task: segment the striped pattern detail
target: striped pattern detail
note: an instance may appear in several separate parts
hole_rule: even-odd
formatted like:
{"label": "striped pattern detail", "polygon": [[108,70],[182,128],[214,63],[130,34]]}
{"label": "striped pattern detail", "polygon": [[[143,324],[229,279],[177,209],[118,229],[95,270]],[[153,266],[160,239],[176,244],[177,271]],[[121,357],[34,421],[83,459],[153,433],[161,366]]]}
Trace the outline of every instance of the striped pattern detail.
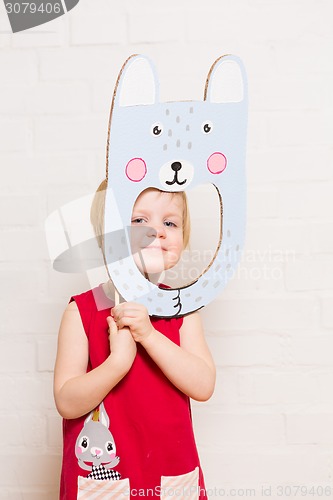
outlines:
{"label": "striped pattern detail", "polygon": [[130,496],[129,479],[117,480],[114,481],[110,480],[96,480],[79,476],[78,479],[78,492],[77,499],[82,500],[104,500],[108,499],[117,500],[129,500]]}
{"label": "striped pattern detail", "polygon": [[198,500],[199,486],[199,469],[197,466],[196,469],[189,473],[177,476],[161,476],[161,499],[165,499],[169,500],[173,498],[186,498],[186,500]]}

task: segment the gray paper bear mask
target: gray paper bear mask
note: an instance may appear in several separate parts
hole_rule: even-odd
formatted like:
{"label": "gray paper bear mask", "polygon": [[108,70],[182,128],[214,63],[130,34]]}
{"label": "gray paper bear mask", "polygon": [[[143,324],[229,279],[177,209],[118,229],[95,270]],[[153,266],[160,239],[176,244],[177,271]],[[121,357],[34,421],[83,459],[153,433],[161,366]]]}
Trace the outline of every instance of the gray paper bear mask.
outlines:
{"label": "gray paper bear mask", "polygon": [[[108,273],[119,293],[128,301],[136,301],[145,305],[150,315],[161,317],[181,316],[201,308],[212,300],[223,290],[238,264],[245,238],[246,195],[245,156],[246,150],[247,100],[247,87],[245,70],[239,58],[232,56],[223,56],[214,63],[208,74],[203,101],[159,102],[159,84],[152,62],[143,55],[133,55],[126,61],[120,72],[114,92],[110,116],[107,155],[107,175],[108,185],[105,202],[104,252]],[[191,284],[177,289],[163,289],[148,281],[137,268],[130,250],[130,238],[127,232],[120,242],[116,240],[116,235],[131,224],[132,209],[139,194],[148,187],[171,192],[185,191],[190,187],[209,183],[213,184],[219,196],[222,220],[219,245],[214,260],[202,275]]]}

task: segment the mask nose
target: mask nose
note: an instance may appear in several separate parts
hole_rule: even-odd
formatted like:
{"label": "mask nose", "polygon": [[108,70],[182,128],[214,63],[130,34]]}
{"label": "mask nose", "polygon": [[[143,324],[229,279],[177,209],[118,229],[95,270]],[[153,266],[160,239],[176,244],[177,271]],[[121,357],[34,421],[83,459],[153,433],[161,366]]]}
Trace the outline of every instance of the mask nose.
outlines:
{"label": "mask nose", "polygon": [[171,164],[171,169],[176,172],[180,170],[182,168],[182,164],[180,162],[176,161]]}

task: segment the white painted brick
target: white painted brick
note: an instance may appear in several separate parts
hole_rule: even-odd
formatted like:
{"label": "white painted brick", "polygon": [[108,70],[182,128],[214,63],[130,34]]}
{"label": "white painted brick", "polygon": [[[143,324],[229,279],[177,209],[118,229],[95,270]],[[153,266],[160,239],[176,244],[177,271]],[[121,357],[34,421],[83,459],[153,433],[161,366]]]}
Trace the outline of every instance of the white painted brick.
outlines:
{"label": "white painted brick", "polygon": [[2,287],[0,290],[0,299],[6,301],[12,301],[17,302],[23,298],[30,299],[38,297],[40,280],[39,280],[38,269],[31,269],[31,266],[28,268],[24,266],[18,267],[18,266],[0,263],[0,283],[6,283],[6,287]]}
{"label": "white painted brick", "polygon": [[55,415],[48,415],[47,420],[47,445],[62,452],[62,419],[59,415],[53,414]]}
{"label": "white painted brick", "polygon": [[[281,181],[294,182],[293,185],[283,184],[282,200],[284,196],[284,189],[287,192],[296,189],[304,189],[305,185],[298,188],[298,182],[325,180],[332,179],[332,170],[331,166],[333,159],[333,154],[330,147],[316,145],[311,143],[300,147],[291,147],[249,148],[247,156],[247,171],[252,174],[248,178],[249,184],[267,182],[273,183],[277,189],[276,183]],[[308,203],[301,208],[303,208],[304,213],[312,213],[316,206]],[[316,196],[316,201],[320,206],[321,201]],[[283,205],[279,208],[283,209]]]}
{"label": "white painted brick", "polygon": [[[313,446],[303,446],[287,448],[279,446],[253,447],[247,446],[246,450],[234,446],[224,446],[223,451],[212,449],[205,449],[201,454],[203,464],[206,474],[210,475],[212,485],[229,485],[233,484],[245,486],[255,485],[259,492],[263,484],[267,483],[271,484],[275,491],[276,486],[284,484],[299,485],[303,484],[311,487],[314,483],[331,484],[329,475],[330,465],[330,455],[319,450]],[[270,496],[267,498],[277,500],[276,496]],[[262,498],[258,495],[254,498]]]}
{"label": "white painted brick", "polygon": [[[208,414],[213,409],[220,408],[222,404],[224,407],[234,405],[236,408],[239,398],[239,380],[238,382],[240,368],[227,367],[223,366],[224,367],[217,366],[217,371],[215,388],[214,393],[205,406]],[[211,351],[213,352],[214,344],[210,345],[210,337],[206,338],[206,339]],[[195,408],[196,402],[192,401],[192,406]],[[200,408],[203,403],[199,403]]]}
{"label": "white painted brick", "polygon": [[229,292],[235,291],[239,288],[243,293],[255,290],[261,291],[266,290],[283,293],[285,288],[284,281],[284,265],[283,261],[287,258],[283,255],[277,255],[275,256],[257,253],[245,252],[242,257],[239,265],[235,274],[235,277],[228,287]]}
{"label": "white painted brick", "polygon": [[29,30],[15,33],[12,37],[12,47],[17,48],[21,47],[25,49],[27,48],[40,47],[60,47],[66,44],[67,36],[67,26],[68,24],[66,15],[55,19],[50,23],[35,27]]}
{"label": "white painted brick", "polygon": [[[310,242],[309,252],[312,254],[315,253],[333,253],[333,222],[328,222],[324,223],[320,222],[314,222],[309,224]],[[330,212],[326,215],[330,216]],[[333,209],[333,203],[332,206]]]}
{"label": "white painted brick", "polygon": [[[15,377],[15,384],[16,386],[15,391],[16,399],[14,403],[14,408],[18,411],[30,412],[34,412],[43,405],[43,410],[45,407],[45,382],[42,378],[40,374],[35,376],[31,374],[23,376],[20,374]],[[51,395],[52,397],[52,385],[50,388]]]}
{"label": "white painted brick", "polygon": [[263,186],[253,187],[250,184],[247,191],[248,201],[247,217],[250,218],[255,219],[263,217],[278,217],[279,213],[279,191],[276,187],[272,188],[266,185]]}
{"label": "white painted brick", "polygon": [[332,328],[333,326],[333,296],[329,297],[324,297],[321,302],[322,302],[322,322],[324,327]]}
{"label": "white painted brick", "polygon": [[14,408],[14,405],[17,401],[18,396],[16,383],[10,373],[6,375],[0,374],[0,383],[1,405],[2,403],[1,409],[6,408]]}
{"label": "white painted brick", "polygon": [[12,487],[4,493],[8,496],[3,498],[6,500],[58,500],[59,494],[58,488],[54,487],[53,490],[47,486],[43,487],[38,486],[34,487],[22,487],[18,488],[16,487]]}
{"label": "white painted brick", "polygon": [[333,344],[333,340],[332,335],[317,335],[315,333],[310,337],[295,337],[290,340],[290,356],[293,362],[298,365],[319,366],[333,366],[333,360],[332,354]]}
{"label": "white painted brick", "polygon": [[[48,273],[48,292],[54,301],[55,300],[62,301],[64,309],[71,296],[83,291],[87,290],[91,288],[89,282],[87,275],[84,273],[62,273],[58,272],[51,268]],[[107,281],[107,274],[104,280],[100,280],[101,283]],[[106,269],[105,272],[106,275]]]}
{"label": "white painted brick", "polygon": [[17,474],[19,473],[21,488],[23,484],[25,489],[27,487],[45,486],[49,487],[56,486],[59,480],[60,460],[59,456],[49,453],[42,454],[38,452],[28,454],[21,453],[16,455],[7,452],[6,456],[2,453],[0,457],[0,463],[6,462],[6,466],[3,485],[8,486],[17,485]]}
{"label": "white painted brick", "polygon": [[14,231],[4,230],[2,232],[3,241],[0,250],[0,259],[10,262],[17,262],[38,261],[48,257],[48,250],[47,250],[44,232],[40,229],[32,228],[24,229]]}
{"label": "white painted brick", "polygon": [[[45,444],[47,439],[46,432],[46,420],[44,416],[42,416],[35,411],[32,413],[26,414],[21,412],[20,417],[20,425],[21,443],[19,444],[24,444],[26,448],[32,451],[39,451],[41,452],[45,450]],[[18,437],[15,439],[18,440]]]}
{"label": "white painted brick", "polygon": [[96,80],[93,82],[92,91],[92,108],[94,112],[106,113],[105,112],[112,107],[111,106],[112,99],[115,82],[111,80],[105,81],[107,80],[100,80],[100,82],[96,76]]}
{"label": "white painted brick", "polygon": [[228,2],[228,8],[222,3],[214,2],[213,6],[209,8],[189,8],[186,14],[185,20],[186,30],[186,37],[187,41],[216,42],[220,43],[222,46],[227,43],[231,43],[244,36],[243,26],[240,20],[244,17],[248,20],[250,13],[243,2],[233,3]]}
{"label": "white painted brick", "polygon": [[333,415],[332,413],[326,414],[318,414],[315,413],[311,414],[286,414],[286,428],[287,442],[290,444],[333,444],[333,436],[332,421]]}
{"label": "white painted brick", "polygon": [[[301,5],[295,1],[287,3],[279,2],[268,2],[260,4],[257,9],[253,8],[249,9],[248,16],[242,16],[240,22],[245,33],[249,25],[253,31],[252,40],[278,40],[294,42],[300,39],[311,30],[313,21],[318,17],[323,15],[323,11],[320,9],[314,13],[313,4],[308,4],[304,3]],[[312,33],[316,31],[313,28]]]}
{"label": "white painted brick", "polygon": [[204,445],[208,447],[215,447],[222,449],[227,445],[233,445],[237,446],[242,445],[274,445],[283,443],[284,439],[284,421],[282,415],[274,414],[231,414],[210,412],[208,415],[203,411],[201,416],[197,415],[195,425],[198,444]]}
{"label": "white painted brick", "polygon": [[6,120],[2,119],[0,121],[0,135],[1,139],[0,144],[0,151],[13,151],[13,152],[26,150],[31,136],[28,123],[26,119],[21,119],[7,118]]}
{"label": "white painted brick", "polygon": [[90,104],[90,90],[88,85],[84,82],[76,83],[68,83],[60,82],[55,84],[49,83],[41,83],[34,86],[26,95],[26,109],[27,113],[36,114],[69,114],[74,113],[81,114],[89,110]]}
{"label": "white painted brick", "polygon": [[309,76],[304,83],[304,76],[300,75],[292,78],[278,77],[267,79],[259,78],[258,80],[252,81],[250,89],[252,106],[255,111],[285,111],[296,110],[300,111],[307,110],[314,110],[322,108],[327,104],[326,87],[322,77],[317,75]]}
{"label": "white painted brick", "polygon": [[307,222],[302,220],[287,220],[283,222],[275,219],[263,220],[257,219],[257,222],[248,221],[246,233],[246,242],[245,251],[253,255],[267,255],[267,259],[282,259],[286,262],[296,262],[296,254],[301,253],[305,253],[309,247],[309,243],[310,237],[308,229]]}
{"label": "white painted brick", "polygon": [[26,85],[32,84],[38,80],[38,61],[37,54],[32,50],[13,50],[8,48],[0,52],[0,68],[4,68],[1,72],[1,84],[14,84],[13,90],[15,90],[15,86],[20,82],[25,82]]}
{"label": "white painted brick", "polygon": [[12,413],[10,407],[5,414],[0,415],[0,435],[1,445],[8,449],[12,449],[16,446],[21,446],[23,441],[23,437],[19,418],[17,414]]}
{"label": "white painted brick", "polygon": [[283,217],[288,218],[325,217],[330,217],[333,212],[332,192],[333,188],[333,184],[331,181],[319,182],[306,183],[299,185],[299,183],[295,183],[285,186],[280,193],[280,215]]}
{"label": "white painted brick", "polygon": [[318,399],[321,404],[325,407],[325,412],[332,412],[333,408],[333,395],[332,391],[333,383],[333,371],[324,371],[324,368],[320,367],[319,369],[319,373],[313,373],[316,380],[318,388]]}
{"label": "white painted brick", "polygon": [[15,114],[21,114],[25,109],[25,98],[27,91],[25,85],[21,84],[5,84],[0,84],[0,114],[10,114],[11,117]]}
{"label": "white painted brick", "polygon": [[96,78],[101,79],[116,81],[119,71],[125,61],[129,55],[129,48],[125,45],[119,46],[102,46],[74,47],[54,49],[39,49],[40,70],[41,80],[51,80],[55,82],[62,80],[81,80],[88,81]]}
{"label": "white painted brick", "polygon": [[282,40],[277,44],[275,44],[275,56],[276,66],[280,74],[287,75],[303,74],[306,75],[312,74],[327,75],[332,74],[332,68],[328,62],[331,56],[331,47],[329,39],[325,40],[322,36],[309,36],[308,39],[299,40],[295,40],[292,44],[287,41]]}
{"label": "white painted brick", "polygon": [[39,220],[40,197],[35,195],[26,195],[22,194],[20,195],[0,195],[0,222],[1,226],[14,226],[19,225],[23,226],[30,225],[36,225]]}
{"label": "white painted brick", "polygon": [[40,372],[46,371],[53,372],[55,361],[57,346],[57,340],[56,336],[49,336],[48,340],[39,341],[37,345],[37,367]]}
{"label": "white painted brick", "polygon": [[255,148],[264,147],[268,145],[269,137],[269,130],[270,132],[268,121],[269,117],[266,113],[262,112],[257,112],[253,111],[249,116],[248,137],[248,144]]}
{"label": "white painted brick", "polygon": [[330,255],[324,255],[320,256],[312,256],[302,257],[293,262],[287,263],[286,268],[286,289],[290,291],[309,290],[329,290],[332,286],[333,264],[333,257]]}
{"label": "white painted brick", "polygon": [[215,362],[219,366],[232,366],[277,365],[281,363],[283,359],[283,346],[281,340],[277,337],[267,335],[255,336],[249,335],[243,336],[239,335],[214,337],[210,337],[210,346]]}
{"label": "white painted brick", "polygon": [[36,350],[34,342],[26,340],[23,337],[15,341],[9,340],[2,337],[0,343],[0,373],[23,373],[36,371]]}
{"label": "white painted brick", "polygon": [[94,172],[96,168],[94,153],[90,151],[60,151],[51,152],[47,151],[31,157],[27,157],[23,155],[14,155],[3,157],[7,172],[6,177],[2,186],[9,186],[6,190],[6,195],[17,178],[18,174],[21,178],[19,184],[21,192],[20,196],[24,196],[26,191],[37,188],[39,191],[39,204],[42,204],[41,199],[42,195],[48,196],[50,192],[58,190],[65,191],[70,191],[82,184],[88,183],[90,178],[94,176]]}
{"label": "white painted brick", "polygon": [[53,394],[53,373],[49,373],[45,372],[43,374],[43,388],[42,392],[44,404],[44,406],[46,410],[50,410],[55,413],[55,404]]}
{"label": "white painted brick", "polygon": [[59,303],[54,299],[47,302],[41,300],[37,301],[29,301],[21,299],[19,305],[20,311],[20,315],[17,314],[18,305],[13,301],[6,302],[2,301],[0,305],[0,309],[2,320],[0,327],[0,333],[6,335],[24,332],[25,337],[29,334],[35,335],[42,334],[49,334],[54,335],[58,329],[63,311],[68,303],[64,301]]}
{"label": "white painted brick", "polygon": [[12,34],[10,25],[8,17],[6,14],[5,7],[4,5],[1,5],[0,26],[0,34],[1,32],[0,41],[0,47],[10,47],[11,41],[11,34]]}
{"label": "white painted brick", "polygon": [[298,330],[315,327],[318,323],[319,313],[316,300],[310,297],[300,297],[299,295],[285,294],[281,295],[275,294],[270,297],[252,293],[247,299],[235,298],[227,298],[223,295],[215,300],[215,302],[208,305],[203,309],[202,314],[203,319],[207,322],[207,331],[225,333],[235,330],[257,331],[261,329],[266,332],[272,331],[277,332],[286,329],[294,329]]}
{"label": "white painted brick", "polygon": [[94,2],[82,2],[77,5],[73,14],[70,18],[70,38],[71,44],[78,45],[113,44],[122,44],[126,42],[127,34],[127,22],[125,12],[119,12],[120,9],[115,9],[115,5],[107,0],[99,0],[98,8]]}
{"label": "white painted brick", "polygon": [[146,12],[137,13],[129,15],[129,39],[130,43],[139,43],[148,42],[150,43],[175,41],[182,37],[184,30],[182,20],[173,12],[164,11],[162,16],[161,12],[154,9],[147,14]]}
{"label": "white painted brick", "polygon": [[324,113],[313,111],[305,111],[299,112],[282,112],[271,113],[268,118],[269,140],[269,144],[273,146],[294,146],[299,147],[303,144],[309,144],[313,143],[325,145],[330,144],[331,139],[331,135],[329,119]]}
{"label": "white painted brick", "polygon": [[310,373],[299,373],[292,370],[287,372],[271,373],[267,372],[255,373],[246,373],[240,374],[240,389],[242,396],[241,401],[248,404],[259,405],[275,405],[282,404],[289,408],[298,408],[310,404],[314,404],[319,401],[318,390],[318,383],[315,375]]}
{"label": "white painted brick", "polygon": [[36,119],[35,134],[35,141],[37,150],[43,152],[48,151],[61,150],[92,149],[105,148],[107,133],[107,117],[105,113],[103,116],[89,117],[48,117]]}
{"label": "white painted brick", "polygon": [[30,178],[30,172],[26,166],[29,165],[29,159],[27,159],[25,150],[20,152],[7,152],[1,153],[1,164],[6,173],[2,180],[0,187],[0,192],[6,195],[13,192],[13,186],[18,186],[18,177],[20,180],[20,186],[22,182],[23,189],[22,189],[25,194]]}

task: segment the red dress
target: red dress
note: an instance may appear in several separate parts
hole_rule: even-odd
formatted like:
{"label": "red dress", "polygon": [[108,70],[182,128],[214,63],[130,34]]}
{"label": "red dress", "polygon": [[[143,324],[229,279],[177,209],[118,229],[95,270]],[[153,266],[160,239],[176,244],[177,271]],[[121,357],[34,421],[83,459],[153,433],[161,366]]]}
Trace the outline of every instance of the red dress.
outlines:
{"label": "red dress", "polygon": [[[123,480],[128,478],[128,498],[147,497],[159,498],[161,491],[161,476],[182,476],[192,478],[195,470],[199,478],[196,494],[186,498],[206,498],[205,488],[193,431],[189,398],[172,384],[146,352],[142,346],[138,343],[136,357],[130,371],[110,392],[103,401],[104,407],[109,419],[108,424],[113,437],[119,462],[112,470]],[[71,297],[70,301],[76,302],[89,343],[89,362],[87,372],[100,365],[109,355],[108,325],[106,319],[113,304],[107,297],[101,285],[82,294]],[[60,495],[60,500],[75,500],[79,498],[117,498],[111,494],[103,494],[99,497],[83,493],[78,494],[78,481],[91,481],[88,469],[80,467],[76,453],[78,436],[82,433],[87,416],[63,421],[63,431],[64,443]],[[182,318],[165,319],[150,318],[154,327],[179,346],[180,340],[179,329],[182,324]],[[96,488],[104,484],[111,484],[106,480],[95,480]],[[87,440],[84,436],[83,445],[87,446]],[[175,496],[179,496],[179,492],[170,492]],[[120,498],[126,498],[123,494]]]}

